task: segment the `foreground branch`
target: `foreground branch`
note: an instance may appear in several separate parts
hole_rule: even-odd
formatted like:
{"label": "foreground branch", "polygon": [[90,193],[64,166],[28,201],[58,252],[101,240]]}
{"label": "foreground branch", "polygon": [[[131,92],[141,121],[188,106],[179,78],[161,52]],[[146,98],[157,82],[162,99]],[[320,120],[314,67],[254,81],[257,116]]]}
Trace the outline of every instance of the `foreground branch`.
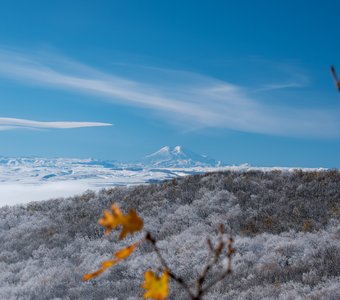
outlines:
{"label": "foreground branch", "polygon": [[207,241],[209,248],[209,255],[205,266],[201,274],[196,281],[196,293],[193,293],[189,286],[182,278],[177,276],[169,267],[156,244],[156,240],[155,240],[148,231],[145,237],[145,240],[151,243],[158,257],[161,264],[168,273],[171,278],[186,290],[191,300],[202,300],[203,295],[207,293],[211,288],[221,281],[228,275],[232,273],[232,256],[235,251],[233,247],[234,238],[230,237],[227,244],[227,251],[226,255],[227,259],[227,267],[225,271],[219,276],[214,280],[204,287],[204,283],[209,272],[213,267],[217,265],[219,261],[224,248],[226,244],[223,238],[224,229],[222,225],[219,231],[219,243],[215,248],[209,238]]}
{"label": "foreground branch", "polygon": [[167,271],[169,275],[171,278],[185,289],[189,295],[191,299],[196,299],[194,295],[187,284],[185,283],[183,279],[174,274],[173,272],[168,266],[165,260],[162,256],[159,249],[156,244],[156,240],[153,238],[149,232],[147,232],[145,239],[152,244],[153,247],[162,265]]}

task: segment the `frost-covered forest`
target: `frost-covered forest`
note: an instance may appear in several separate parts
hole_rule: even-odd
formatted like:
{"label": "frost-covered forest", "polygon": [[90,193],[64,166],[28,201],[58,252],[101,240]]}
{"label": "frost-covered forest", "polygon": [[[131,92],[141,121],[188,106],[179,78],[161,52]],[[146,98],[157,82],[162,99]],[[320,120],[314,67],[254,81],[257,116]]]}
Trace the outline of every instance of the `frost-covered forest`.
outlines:
{"label": "frost-covered forest", "polygon": [[[222,172],[190,176],[156,184],[126,188],[122,187],[102,191],[98,193],[88,192],[80,196],[64,199],[56,199],[0,209],[0,299],[141,299],[143,294],[141,286],[144,271],[149,267],[159,267],[157,257],[148,244],[141,245],[133,255],[97,278],[87,282],[81,280],[83,275],[98,268],[102,261],[110,258],[111,254],[136,239],[132,235],[123,242],[117,243],[118,232],[114,232],[108,237],[103,236],[103,228],[96,224],[104,209],[108,209],[114,201],[125,211],[134,207],[143,218],[146,227],[158,241],[158,245],[171,268],[189,283],[200,273],[208,252],[206,238],[216,236],[215,232],[220,223],[225,224],[226,232],[234,234],[236,254],[233,258],[233,273],[206,295],[207,299],[340,299],[340,171],[331,170],[316,172],[288,172],[278,171]],[[174,283],[170,285],[170,299],[186,299],[186,293]],[[212,271],[209,278],[213,278],[216,272]]]}

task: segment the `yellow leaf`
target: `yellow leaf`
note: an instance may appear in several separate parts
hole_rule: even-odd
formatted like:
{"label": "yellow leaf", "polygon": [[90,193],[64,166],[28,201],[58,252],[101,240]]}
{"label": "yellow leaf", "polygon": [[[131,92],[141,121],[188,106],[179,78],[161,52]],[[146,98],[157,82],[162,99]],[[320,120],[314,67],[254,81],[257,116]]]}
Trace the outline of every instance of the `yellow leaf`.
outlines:
{"label": "yellow leaf", "polygon": [[165,300],[168,296],[168,283],[169,275],[167,271],[166,271],[160,276],[155,275],[152,270],[149,270],[145,272],[144,277],[144,282],[142,287],[146,290],[144,294],[144,299]]}
{"label": "yellow leaf", "polygon": [[143,228],[143,221],[134,210],[130,210],[128,215],[124,215],[116,204],[113,204],[111,208],[111,212],[107,210],[104,210],[104,216],[99,219],[98,223],[104,227],[105,227],[105,235],[109,234],[113,229],[120,225],[122,226],[122,230],[120,234],[119,239],[124,239],[127,234],[131,234],[140,230]]}
{"label": "yellow leaf", "polygon": [[121,260],[119,259],[111,259],[113,260],[108,260],[103,262],[101,266],[103,267],[101,268],[105,270],[116,264]]}
{"label": "yellow leaf", "polygon": [[95,277],[96,277],[105,271],[106,270],[102,268],[100,269],[99,269],[96,271],[92,273],[85,274],[83,277],[83,280],[86,281],[87,281]]}
{"label": "yellow leaf", "polygon": [[124,239],[127,234],[132,234],[132,233],[140,231],[143,227],[143,221],[138,215],[135,210],[130,210],[128,215],[124,216],[124,220],[122,224],[123,228],[119,237],[119,239]]}
{"label": "yellow leaf", "polygon": [[85,274],[82,279],[86,281],[98,276],[106,270],[132,254],[138,246],[139,244],[138,242],[133,244],[114,253],[115,258],[102,262],[101,266],[102,267],[93,273]]}
{"label": "yellow leaf", "polygon": [[103,212],[104,216],[103,217],[99,219],[98,223],[102,226],[106,228],[105,235],[109,234],[112,230],[122,223],[123,219],[123,215],[117,205],[113,204],[111,208],[112,213],[108,210],[104,210]]}
{"label": "yellow leaf", "polygon": [[135,243],[125,248],[118,251],[114,254],[117,259],[122,260],[126,258],[132,254],[135,250],[139,244],[140,243]]}

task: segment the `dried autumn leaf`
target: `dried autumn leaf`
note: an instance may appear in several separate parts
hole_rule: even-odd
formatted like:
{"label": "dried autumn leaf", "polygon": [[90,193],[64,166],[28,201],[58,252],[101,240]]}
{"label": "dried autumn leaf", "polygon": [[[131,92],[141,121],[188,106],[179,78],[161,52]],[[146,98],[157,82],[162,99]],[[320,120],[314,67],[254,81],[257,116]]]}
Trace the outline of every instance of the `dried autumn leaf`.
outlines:
{"label": "dried autumn leaf", "polygon": [[134,252],[137,247],[138,247],[139,243],[135,243],[125,248],[118,251],[114,254],[117,259],[122,260],[126,258],[132,254],[132,252]]}
{"label": "dried autumn leaf", "polygon": [[82,279],[86,281],[98,276],[106,270],[116,264],[122,260],[123,260],[129,256],[135,251],[139,244],[140,243],[135,243],[127,247],[120,250],[115,253],[114,254],[115,258],[105,261],[101,264],[101,268],[96,271],[92,273],[86,274],[85,274]]}
{"label": "dried autumn leaf", "polygon": [[103,211],[104,216],[103,217],[99,219],[98,224],[99,224],[104,227],[105,227],[105,235],[109,234],[113,229],[119,225],[118,218],[116,218],[112,215],[110,211],[106,210]]}
{"label": "dried autumn leaf", "polygon": [[96,271],[92,273],[85,274],[82,279],[85,281],[87,281],[93,279],[93,278],[98,276],[106,270],[102,268],[100,269],[99,269]]}
{"label": "dried autumn leaf", "polygon": [[169,275],[167,271],[166,271],[160,276],[155,275],[152,270],[149,270],[145,272],[144,277],[144,282],[142,286],[146,291],[145,291],[144,295],[144,299],[165,300],[168,296],[168,291],[169,293],[168,285]]}
{"label": "dried autumn leaf", "polygon": [[119,239],[124,239],[127,234],[131,234],[140,230],[143,228],[143,221],[138,215],[135,210],[130,210],[128,214],[124,215],[116,204],[113,204],[111,208],[111,212],[107,210],[104,210],[104,216],[99,219],[98,223],[104,227],[105,227],[105,235],[109,234],[113,229],[120,225],[122,226],[122,230],[120,234]]}
{"label": "dried autumn leaf", "polygon": [[115,228],[122,223],[124,219],[123,217],[124,217],[121,211],[117,205],[116,204],[112,204],[111,209],[112,213],[108,210],[104,210],[103,212],[104,216],[103,217],[99,219],[98,224],[106,228],[105,234],[107,235],[108,234]]}
{"label": "dried autumn leaf", "polygon": [[128,216],[127,214],[124,218],[124,222],[122,224],[123,228],[119,237],[119,239],[124,239],[127,234],[132,234],[132,233],[140,231],[143,227],[143,221],[138,215],[135,210],[130,210]]}
{"label": "dried autumn leaf", "polygon": [[112,259],[110,260],[105,261],[101,264],[101,268],[105,270],[111,267],[116,264],[121,260],[117,259]]}

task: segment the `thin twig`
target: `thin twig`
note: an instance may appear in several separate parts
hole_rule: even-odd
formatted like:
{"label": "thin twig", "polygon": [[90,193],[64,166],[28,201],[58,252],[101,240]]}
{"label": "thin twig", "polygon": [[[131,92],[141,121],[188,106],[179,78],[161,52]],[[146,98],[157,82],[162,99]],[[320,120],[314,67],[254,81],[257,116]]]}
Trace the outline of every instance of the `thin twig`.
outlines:
{"label": "thin twig", "polygon": [[207,241],[209,248],[209,254],[207,262],[201,274],[197,280],[197,297],[199,297],[201,293],[203,284],[205,280],[207,274],[212,267],[213,265],[212,255],[216,256],[215,251],[215,249],[214,249],[210,239],[207,240]]}
{"label": "thin twig", "polygon": [[227,265],[227,269],[217,278],[213,281],[208,284],[202,291],[201,295],[205,294],[210,289],[219,282],[223,280],[226,276],[232,273],[232,268],[231,264],[232,260],[232,256],[235,252],[235,250],[232,245],[233,245],[234,240],[231,236],[228,241],[227,256],[228,260]]}
{"label": "thin twig", "polygon": [[232,272],[228,270],[227,270],[221,274],[218,278],[208,284],[202,291],[201,295],[203,295],[214,286],[221,281],[228,275]]}
{"label": "thin twig", "polygon": [[[209,258],[207,263],[201,274],[197,280],[197,299],[201,299],[200,298],[203,293],[203,284],[209,271],[218,261],[221,253],[224,247],[224,242],[222,238],[223,231],[221,230],[220,232],[221,236],[220,241],[217,247],[215,249],[213,246],[210,239],[207,240],[209,246],[210,252]],[[211,257],[213,254],[213,260]]]}
{"label": "thin twig", "polygon": [[195,295],[192,292],[189,287],[184,281],[183,279],[174,274],[168,266],[168,265],[165,260],[162,256],[160,252],[158,247],[157,247],[155,239],[153,238],[149,232],[148,231],[145,237],[145,240],[149,242],[153,245],[154,250],[156,253],[160,261],[163,266],[167,271],[170,277],[183,287],[187,292],[190,295],[191,299],[196,299]]}

